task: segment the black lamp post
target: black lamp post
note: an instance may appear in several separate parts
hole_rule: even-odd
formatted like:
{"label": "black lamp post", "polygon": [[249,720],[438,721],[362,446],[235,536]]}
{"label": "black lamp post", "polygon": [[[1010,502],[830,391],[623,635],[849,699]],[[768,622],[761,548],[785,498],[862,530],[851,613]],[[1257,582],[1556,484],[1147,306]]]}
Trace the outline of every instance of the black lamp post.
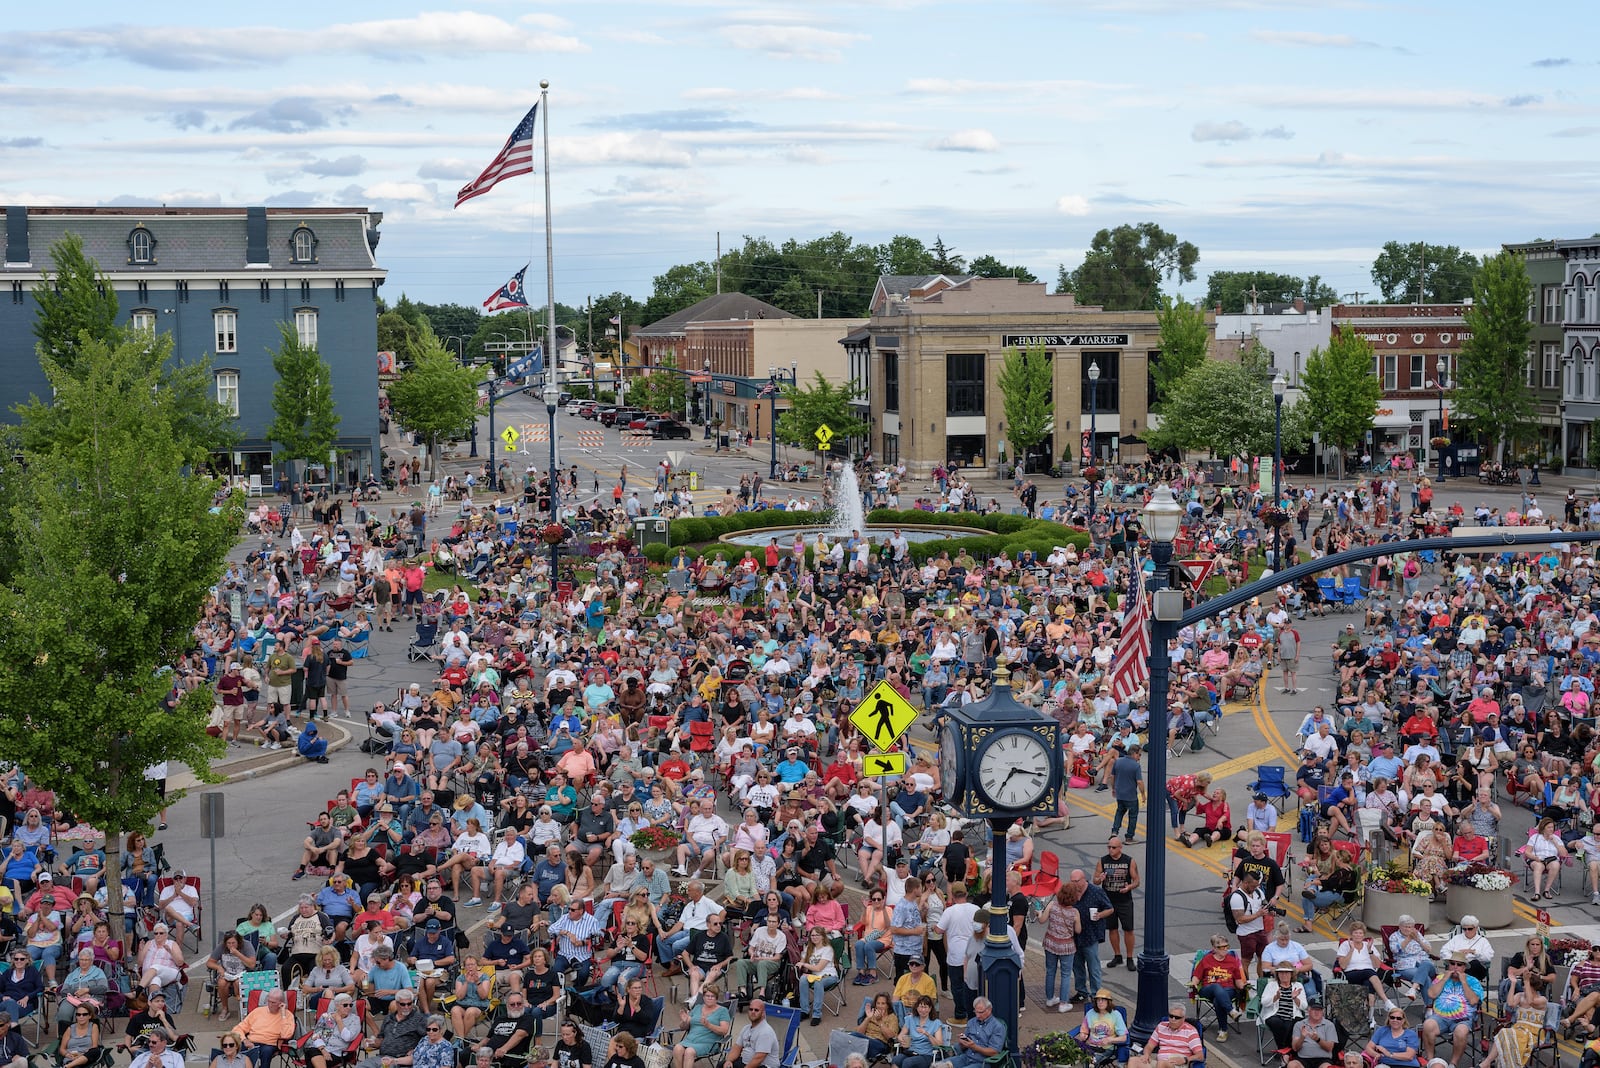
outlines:
{"label": "black lamp post", "polygon": [[[543,388],[543,394],[548,416],[550,449],[548,474],[551,524],[559,524],[558,485],[556,467],[556,411],[560,393],[559,385],[552,374],[547,379]],[[550,541],[551,596],[554,597],[558,574],[559,543]]]}
{"label": "black lamp post", "polygon": [[[1448,366],[1447,358],[1441,354],[1436,364],[1439,407],[1438,436],[1441,440],[1447,436],[1445,430],[1444,399]],[[1437,448],[1438,464],[1438,472],[1437,481],[1441,483],[1446,482],[1446,470],[1445,445],[1441,445]]]}
{"label": "black lamp post", "polygon": [[[1090,383],[1091,422],[1089,439],[1090,445],[1089,463],[1092,468],[1097,463],[1097,384],[1100,377],[1100,371],[1097,361],[1091,361],[1086,373]],[[1088,486],[1089,507],[1088,516],[1092,524],[1095,513],[1096,480],[1090,478]]]}
{"label": "black lamp post", "polygon": [[[771,448],[769,472],[769,482],[778,482],[778,469],[776,433],[776,402],[779,392],[779,384],[782,380],[782,370],[774,366],[769,366],[769,378],[767,386],[769,401],[769,433]],[[797,372],[793,364],[787,381],[791,388],[797,388]]]}
{"label": "black lamp post", "polygon": [[499,390],[497,378],[491,367],[488,375],[486,387],[488,399],[489,429],[488,447],[492,456],[495,447],[493,443],[497,440],[496,427],[496,403]]}
{"label": "black lamp post", "polygon": [[[1158,790],[1165,790],[1167,750],[1165,744],[1169,715],[1168,674],[1168,646],[1182,612],[1181,594],[1168,589],[1170,561],[1184,511],[1168,485],[1158,485],[1143,511],[1144,526],[1152,540],[1152,556],[1155,566],[1151,582],[1153,606],[1149,652],[1149,764],[1147,780]],[[1170,962],[1165,950],[1165,920],[1168,903],[1165,897],[1166,825],[1167,805],[1153,793],[1145,828],[1145,932],[1138,967],[1136,1016],[1130,1030],[1138,1042],[1146,1041],[1168,1012]],[[1175,612],[1168,603],[1177,599]]]}
{"label": "black lamp post", "polygon": [[711,362],[708,357],[703,360],[703,372],[706,379],[702,390],[704,433],[704,439],[708,440],[712,438],[711,417]]}
{"label": "black lamp post", "polygon": [[[1273,499],[1272,508],[1275,513],[1281,507],[1282,433],[1282,410],[1287,381],[1280,370],[1272,381],[1272,389],[1275,415],[1273,483]],[[1283,566],[1281,554],[1282,524],[1274,522],[1274,541],[1273,568],[1275,572],[1282,570]]]}

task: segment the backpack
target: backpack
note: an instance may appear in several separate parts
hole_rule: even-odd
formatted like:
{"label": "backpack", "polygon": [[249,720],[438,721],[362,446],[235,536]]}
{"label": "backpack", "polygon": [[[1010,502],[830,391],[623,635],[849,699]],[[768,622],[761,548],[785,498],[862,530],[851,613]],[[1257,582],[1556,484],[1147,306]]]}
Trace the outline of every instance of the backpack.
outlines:
{"label": "backpack", "polygon": [[[1231,887],[1224,892],[1222,907],[1222,913],[1224,925],[1229,933],[1236,933],[1239,925],[1231,905],[1232,896],[1239,891]],[[1245,907],[1248,907],[1248,899],[1245,899]]]}
{"label": "backpack", "polygon": [[1199,752],[1205,750],[1205,743],[1202,730],[1197,724],[1191,737],[1190,752]]}

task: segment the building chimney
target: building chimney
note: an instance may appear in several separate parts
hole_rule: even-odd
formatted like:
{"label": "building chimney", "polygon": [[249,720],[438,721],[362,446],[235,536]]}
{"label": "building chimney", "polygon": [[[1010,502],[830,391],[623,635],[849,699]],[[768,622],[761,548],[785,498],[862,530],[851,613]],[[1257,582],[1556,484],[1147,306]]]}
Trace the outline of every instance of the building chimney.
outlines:
{"label": "building chimney", "polygon": [[1293,303],[1294,307],[1296,313],[1304,313],[1306,309],[1304,298],[1296,297]]}

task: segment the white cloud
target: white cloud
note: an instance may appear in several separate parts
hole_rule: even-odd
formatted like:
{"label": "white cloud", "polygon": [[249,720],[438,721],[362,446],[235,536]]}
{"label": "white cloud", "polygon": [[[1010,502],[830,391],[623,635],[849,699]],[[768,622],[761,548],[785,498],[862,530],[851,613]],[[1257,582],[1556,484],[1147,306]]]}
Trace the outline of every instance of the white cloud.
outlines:
{"label": "white cloud", "polygon": [[362,195],[371,202],[396,201],[433,202],[438,196],[437,187],[431,184],[387,181],[373,184],[362,189]]}
{"label": "white cloud", "polygon": [[474,165],[458,158],[442,158],[425,161],[417,168],[417,176],[421,178],[457,180],[466,180],[474,177],[482,170],[482,165]]}
{"label": "white cloud", "polygon": [[844,94],[816,87],[796,87],[784,89],[737,89],[729,87],[699,87],[685,90],[680,94],[683,99],[693,101],[733,102],[766,100],[779,101],[836,101],[846,99]]}
{"label": "white cloud", "polygon": [[779,57],[824,62],[842,62],[845,48],[867,39],[864,35],[824,29],[812,26],[761,23],[726,26],[720,31],[723,38],[735,48],[762,52]]}
{"label": "white cloud", "polygon": [[607,133],[590,136],[553,138],[551,143],[552,165],[599,166],[627,165],[653,167],[686,167],[692,162],[692,155],[688,150],[655,134],[627,133]]}
{"label": "white cloud", "polygon": [[1056,206],[1060,213],[1071,216],[1079,217],[1088,215],[1091,209],[1090,202],[1084,196],[1076,194],[1068,194],[1058,198]]}
{"label": "white cloud", "polygon": [[948,136],[933,143],[930,147],[940,151],[979,153],[994,153],[1000,150],[1000,143],[993,133],[985,129],[967,129],[953,132]]}
{"label": "white cloud", "polygon": [[1306,31],[1258,30],[1251,31],[1251,37],[1264,43],[1302,47],[1360,49],[1380,47],[1376,42],[1358,39],[1348,34],[1329,34]]}
{"label": "white cloud", "polygon": [[1195,124],[1191,132],[1191,139],[1196,142],[1216,142],[1229,143],[1251,139],[1255,135],[1253,131],[1241,122],[1236,120],[1224,122],[1203,122]]}
{"label": "white cloud", "polygon": [[422,12],[413,17],[338,24],[303,30],[269,26],[222,27],[106,25],[60,30],[11,33],[0,37],[13,48],[70,55],[113,58],[156,69],[187,70],[228,68],[241,64],[275,66],[308,54],[360,54],[388,58],[427,54],[469,56],[485,53],[578,53],[588,48],[574,37],[513,25],[495,16],[459,11],[455,12]]}

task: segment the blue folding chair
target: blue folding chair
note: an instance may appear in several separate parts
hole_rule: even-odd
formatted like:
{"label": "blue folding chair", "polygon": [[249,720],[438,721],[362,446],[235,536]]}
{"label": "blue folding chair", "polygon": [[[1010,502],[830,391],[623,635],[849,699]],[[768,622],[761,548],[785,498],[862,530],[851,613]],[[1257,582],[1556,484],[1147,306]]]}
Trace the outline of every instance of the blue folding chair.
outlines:
{"label": "blue folding chair", "polygon": [[794,1068],[799,1055],[798,1036],[801,1022],[803,1016],[798,1008],[770,1003],[766,1005],[766,1015],[769,1023],[781,1041],[779,1068]]}
{"label": "blue folding chair", "polygon": [[1338,586],[1337,581],[1330,577],[1322,577],[1317,579],[1318,589],[1325,603],[1342,607],[1345,603],[1343,593]]}
{"label": "blue folding chair", "polygon": [[1293,791],[1286,781],[1286,768],[1281,765],[1257,765],[1256,770],[1256,779],[1246,786],[1251,793],[1263,793],[1270,799],[1290,797]]}
{"label": "blue folding chair", "polygon": [[1352,576],[1343,579],[1342,592],[1345,605],[1353,605],[1362,603],[1366,601],[1368,594],[1367,590],[1362,587],[1359,577]]}

